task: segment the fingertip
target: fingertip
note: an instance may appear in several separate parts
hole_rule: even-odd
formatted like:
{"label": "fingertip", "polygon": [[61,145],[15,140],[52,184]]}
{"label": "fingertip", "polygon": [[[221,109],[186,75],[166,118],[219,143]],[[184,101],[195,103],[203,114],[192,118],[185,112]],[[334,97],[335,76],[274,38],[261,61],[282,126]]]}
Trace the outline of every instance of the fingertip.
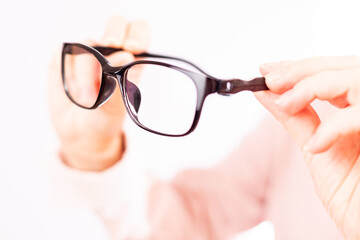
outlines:
{"label": "fingertip", "polygon": [[136,19],[130,24],[137,27],[138,28],[148,32],[149,30],[149,25],[145,20],[141,19]]}
{"label": "fingertip", "polygon": [[270,73],[271,72],[275,71],[285,66],[291,62],[290,60],[283,60],[285,61],[275,62],[271,62],[260,65],[259,69],[261,74],[264,76]]}
{"label": "fingertip", "polygon": [[259,69],[261,74],[264,76],[271,72],[272,71],[276,69],[276,67],[278,67],[280,63],[266,63],[261,65],[260,65]]}
{"label": "fingertip", "polygon": [[124,49],[135,54],[138,54],[144,52],[146,50],[147,46],[139,41],[135,39],[129,39],[124,42]]}
{"label": "fingertip", "polygon": [[127,62],[131,62],[135,60],[135,57],[134,56],[131,52],[125,51],[122,52],[118,54],[121,54],[121,56],[123,60],[123,61],[127,63]]}
{"label": "fingertip", "polygon": [[111,16],[108,20],[106,24],[108,28],[109,27],[110,27],[118,25],[120,22],[120,24],[124,24],[125,23],[126,25],[126,19],[122,16],[118,15],[115,15]]}
{"label": "fingertip", "polygon": [[266,76],[264,75],[268,74],[268,72],[265,65],[265,68],[264,66],[265,64],[259,66],[259,71],[262,76]]}
{"label": "fingertip", "polygon": [[321,153],[325,151],[330,148],[331,142],[329,138],[328,141],[322,141],[318,134],[314,134],[305,144],[303,147],[303,151],[306,152],[308,152],[314,154]]}
{"label": "fingertip", "polygon": [[274,98],[275,95],[278,95],[270,91],[256,91],[258,92],[253,92],[254,96],[259,99],[260,98]]}
{"label": "fingertip", "polygon": [[107,60],[112,64],[110,65],[116,66],[120,66],[126,64],[130,62],[133,62],[135,59],[133,54],[127,51],[119,51],[121,52],[116,52],[107,57]]}
{"label": "fingertip", "polygon": [[148,48],[150,40],[150,33],[149,26],[144,20],[138,19],[130,23],[128,28],[127,37],[124,42],[124,49],[125,49],[135,54],[144,52]]}
{"label": "fingertip", "polygon": [[99,45],[99,42],[95,40],[87,38],[82,41],[80,42],[82,43],[89,46],[94,46]]}
{"label": "fingertip", "polygon": [[271,112],[273,112],[276,107],[274,104],[274,102],[279,96],[278,94],[271,91],[259,91],[253,93],[257,100],[267,109]]}
{"label": "fingertip", "polygon": [[125,18],[120,16],[111,16],[107,22],[105,32],[102,41],[102,45],[111,47],[115,47],[119,48],[122,47],[127,29],[127,22]]}
{"label": "fingertip", "polygon": [[306,144],[304,144],[303,150],[312,153],[321,153],[329,149],[334,143],[340,139],[340,132],[338,131],[336,118],[333,117],[333,118],[322,122],[317,128],[313,135],[307,140]]}
{"label": "fingertip", "polygon": [[290,115],[294,115],[296,114],[306,107],[306,106],[309,102],[306,98],[304,101],[304,97],[303,95],[300,91],[293,89],[291,89],[284,93],[278,98],[275,100],[275,104],[283,111]]}
{"label": "fingertip", "polygon": [[281,93],[285,91],[287,89],[284,89],[283,85],[280,79],[282,78],[282,76],[283,72],[278,70],[278,71],[268,73],[270,74],[265,75],[265,80],[266,84],[270,90],[271,90],[277,93]]}

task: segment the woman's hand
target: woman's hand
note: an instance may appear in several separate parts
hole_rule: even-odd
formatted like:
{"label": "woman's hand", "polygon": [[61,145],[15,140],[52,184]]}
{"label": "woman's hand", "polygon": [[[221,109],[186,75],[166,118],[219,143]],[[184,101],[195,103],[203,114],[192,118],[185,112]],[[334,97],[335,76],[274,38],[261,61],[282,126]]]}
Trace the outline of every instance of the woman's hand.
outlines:
{"label": "woman's hand", "polygon": [[[310,171],[318,196],[326,209],[346,238],[351,239],[360,239],[360,59],[354,55],[344,57],[318,57],[296,61],[286,61],[278,63],[272,63],[261,66],[261,73],[265,76],[267,84],[271,91],[257,92],[256,96],[263,105],[280,121],[301,148]],[[328,101],[337,108],[330,117],[321,120],[311,104],[316,99]]]}
{"label": "woman's hand", "polygon": [[[50,67],[49,82],[49,89],[50,111],[53,122],[61,142],[61,152],[64,162],[70,166],[81,170],[98,171],[106,169],[120,159],[123,152],[124,141],[123,134],[123,121],[126,113],[120,91],[118,87],[111,98],[103,105],[95,110],[86,110],[81,108],[70,102],[64,91],[62,83],[60,71],[61,65],[60,61],[61,57],[59,52],[54,58]],[[149,42],[149,32],[147,24],[139,20],[128,23],[122,17],[112,17],[108,22],[103,39],[100,43],[89,42],[89,45],[99,45],[113,47],[122,47],[125,51],[117,52],[109,56],[108,59],[113,66],[120,66],[135,60],[133,54],[145,51]],[[89,76],[89,82],[97,78]]]}

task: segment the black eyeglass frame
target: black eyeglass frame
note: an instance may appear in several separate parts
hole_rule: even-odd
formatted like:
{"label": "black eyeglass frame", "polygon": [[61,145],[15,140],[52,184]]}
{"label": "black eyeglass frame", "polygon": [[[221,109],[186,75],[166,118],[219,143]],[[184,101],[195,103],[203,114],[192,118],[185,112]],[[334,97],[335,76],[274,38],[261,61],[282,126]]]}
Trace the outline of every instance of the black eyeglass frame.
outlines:
{"label": "black eyeglass frame", "polygon": [[[180,61],[190,65],[199,71],[200,73],[195,72],[170,64],[164,62],[148,60],[137,60],[122,66],[112,66],[104,56],[109,55],[118,51],[123,51],[123,48],[118,48],[98,46],[91,47],[80,43],[64,43],[62,52],[61,67],[62,80],[65,92],[69,99],[78,106],[85,109],[96,109],[107,101],[111,96],[116,86],[114,80],[118,83],[122,96],[125,107],[130,117],[136,125],[147,131],[164,136],[175,137],[179,137],[187,135],[194,131],[199,121],[203,105],[205,100],[208,95],[215,93],[222,95],[226,95],[235,94],[241,91],[247,90],[252,91],[257,91],[268,90],[264,77],[260,77],[247,81],[239,79],[232,79],[226,80],[213,77],[194,64],[187,60],[175,57],[144,52],[133,56],[140,58],[159,58]],[[196,109],[193,122],[189,130],[182,134],[168,134],[156,131],[148,128],[139,122],[136,115],[131,110],[127,99],[126,88],[126,75],[128,70],[133,66],[140,64],[152,64],[167,67],[181,72],[189,77],[195,83],[197,94],[197,100]],[[65,58],[66,54],[71,54],[72,47],[77,47],[85,50],[94,55],[101,65],[102,71],[102,78],[98,96],[93,106],[86,107],[79,104],[73,99],[69,91],[65,78]]]}

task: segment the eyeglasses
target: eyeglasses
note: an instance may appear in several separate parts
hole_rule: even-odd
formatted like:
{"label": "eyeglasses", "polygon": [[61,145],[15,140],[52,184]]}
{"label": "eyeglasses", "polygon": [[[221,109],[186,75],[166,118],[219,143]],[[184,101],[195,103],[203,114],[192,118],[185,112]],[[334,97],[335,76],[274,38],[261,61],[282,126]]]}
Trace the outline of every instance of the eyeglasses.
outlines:
{"label": "eyeglasses", "polygon": [[[62,79],[65,92],[71,101],[80,107],[87,109],[96,109],[107,101],[115,91],[118,82],[125,107],[131,119],[140,127],[150,132],[166,136],[183,136],[192,132],[197,126],[205,99],[209,95],[215,93],[226,95],[237,93],[244,90],[256,91],[267,90],[265,79],[261,77],[248,81],[237,79],[224,80],[213,77],[194,64],[186,60],[174,57],[148,53],[137,54],[134,56],[141,59],[122,66],[112,66],[104,56],[123,50],[118,48],[96,46],[92,47],[78,43],[64,43],[62,54]],[[181,67],[170,64],[169,60],[181,63],[186,67]],[[162,59],[166,62],[146,60],[153,59]]]}

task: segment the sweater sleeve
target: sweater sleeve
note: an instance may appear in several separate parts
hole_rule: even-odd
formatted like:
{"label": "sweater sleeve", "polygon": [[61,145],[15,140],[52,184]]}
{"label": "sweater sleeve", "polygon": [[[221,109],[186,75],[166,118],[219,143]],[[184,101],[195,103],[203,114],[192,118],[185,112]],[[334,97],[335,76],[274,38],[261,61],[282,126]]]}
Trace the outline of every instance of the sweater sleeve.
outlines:
{"label": "sweater sleeve", "polygon": [[179,174],[170,182],[163,182],[147,176],[135,159],[127,155],[117,164],[101,173],[93,173],[76,171],[64,165],[58,156],[54,156],[50,167],[55,189],[53,196],[56,202],[72,206],[86,206],[96,211],[103,221],[114,239],[149,239],[154,240],[223,239],[252,227],[264,220],[264,213],[266,206],[266,199],[270,176],[270,168],[276,157],[277,150],[272,143],[280,144],[281,135],[272,135],[271,133],[277,131],[276,127],[280,127],[273,124],[274,120],[269,117],[264,120],[258,129],[247,136],[228,158],[216,166],[208,169],[194,169],[185,171]]}
{"label": "sweater sleeve", "polygon": [[49,175],[51,184],[50,195],[50,200],[53,206],[57,208],[85,208],[90,209],[96,213],[104,224],[108,232],[112,239],[143,239],[149,234],[149,225],[146,217],[147,209],[147,198],[149,190],[153,180],[150,176],[145,174],[140,164],[125,152],[121,160],[110,168],[101,172],[91,172],[81,171],[71,168],[64,164],[59,154],[55,151],[52,151],[44,164]]}
{"label": "sweater sleeve", "polygon": [[152,231],[152,239],[224,239],[254,226],[265,220],[266,210],[266,202],[271,181],[272,169],[284,151],[282,143],[289,139],[282,127],[269,115],[262,122],[256,130],[245,137],[236,149],[223,162],[209,169],[197,169],[187,170],[179,174],[170,184],[160,183],[153,186],[149,196],[149,221]]}

